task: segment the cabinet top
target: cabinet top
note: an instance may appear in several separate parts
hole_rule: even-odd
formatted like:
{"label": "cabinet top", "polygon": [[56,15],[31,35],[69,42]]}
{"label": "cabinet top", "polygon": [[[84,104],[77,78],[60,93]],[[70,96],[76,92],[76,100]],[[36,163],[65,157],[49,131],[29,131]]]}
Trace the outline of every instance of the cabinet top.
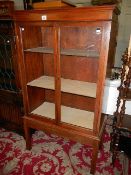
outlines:
{"label": "cabinet top", "polygon": [[64,8],[51,9],[35,10],[27,10],[15,11],[14,16],[14,20],[17,21],[23,22],[30,21],[34,22],[37,21],[103,21],[112,20],[114,15],[118,15],[120,12],[116,6],[117,5],[109,5],[105,6],[96,6],[82,7],[76,8],[72,7]]}

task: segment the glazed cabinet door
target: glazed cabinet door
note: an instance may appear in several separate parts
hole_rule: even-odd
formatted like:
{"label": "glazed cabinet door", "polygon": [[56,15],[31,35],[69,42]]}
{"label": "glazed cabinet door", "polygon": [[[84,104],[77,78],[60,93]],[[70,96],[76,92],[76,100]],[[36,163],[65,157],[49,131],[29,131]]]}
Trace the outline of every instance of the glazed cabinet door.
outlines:
{"label": "glazed cabinet door", "polygon": [[88,23],[86,22],[74,22],[73,24],[69,22],[63,23],[53,23],[40,24],[34,23],[36,24],[22,25],[20,28],[20,34],[22,38],[23,56],[23,66],[22,66],[23,83],[26,113],[37,118],[41,118],[44,120],[51,120],[58,124],[72,127],[80,127],[85,129],[94,130],[94,121],[97,122],[96,118],[100,117],[100,115],[98,116],[96,108],[98,108],[100,114],[99,106],[99,102],[101,99],[101,94],[99,97],[99,94],[102,89],[98,88],[99,84],[99,77],[100,59],[101,49],[102,33],[103,27],[97,22]]}
{"label": "glazed cabinet door", "polygon": [[18,89],[16,79],[16,73],[14,69],[15,66],[14,62],[15,64],[14,44],[15,46],[14,36],[13,21],[11,20],[0,20],[0,90],[3,90],[13,92],[18,92]]}
{"label": "glazed cabinet door", "polygon": [[22,77],[23,81],[24,93],[26,113],[29,115],[33,115],[37,118],[41,117],[42,118],[48,119],[55,120],[55,84],[54,53],[54,30],[53,26],[49,26],[48,24],[44,26],[42,25],[37,25],[32,24],[28,25],[22,25],[20,28],[20,34],[22,38],[23,52],[23,60],[22,64],[23,64],[22,68],[23,74],[24,76]]}
{"label": "glazed cabinet door", "polygon": [[60,44],[60,57],[58,63],[58,71],[60,75],[60,98],[59,98],[61,106],[60,109],[60,118],[61,124],[69,126],[69,125],[75,127],[80,127],[86,129],[93,130],[94,124],[94,120],[97,114],[95,112],[96,105],[97,85],[98,78],[99,60],[100,53],[101,49],[102,29],[101,25],[94,23],[82,23],[70,23],[60,26],[59,33],[60,41],[59,46]]}

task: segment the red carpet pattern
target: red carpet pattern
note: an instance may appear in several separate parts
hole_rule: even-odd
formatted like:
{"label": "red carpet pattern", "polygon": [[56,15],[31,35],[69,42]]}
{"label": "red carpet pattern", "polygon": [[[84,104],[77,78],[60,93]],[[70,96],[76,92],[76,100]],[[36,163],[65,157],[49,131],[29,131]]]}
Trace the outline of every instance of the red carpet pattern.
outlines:
{"label": "red carpet pattern", "polygon": [[[70,140],[64,139],[55,135],[51,134],[47,134],[42,131],[36,131],[32,136],[32,148],[30,151],[25,149],[25,141],[23,137],[15,133],[6,130],[0,127],[0,175],[90,175],[90,168],[92,149],[90,146],[81,144]],[[124,154],[119,154],[119,155],[115,163],[114,168],[111,164],[112,158],[111,160],[110,143],[110,134],[112,131],[111,123],[112,125],[112,119],[108,117],[107,123],[103,137],[103,144],[101,150],[99,151],[96,170],[95,175],[131,175],[131,163]]]}

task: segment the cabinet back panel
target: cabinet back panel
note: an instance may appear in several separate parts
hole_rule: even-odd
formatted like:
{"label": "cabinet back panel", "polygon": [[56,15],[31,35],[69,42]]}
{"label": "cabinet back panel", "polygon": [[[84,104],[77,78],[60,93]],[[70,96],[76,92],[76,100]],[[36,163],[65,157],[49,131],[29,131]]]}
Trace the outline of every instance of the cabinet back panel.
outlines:
{"label": "cabinet back panel", "polygon": [[51,27],[43,27],[41,28],[42,36],[42,45],[43,47],[52,48],[54,47],[53,43],[54,35],[53,37],[54,32],[53,34],[53,28]]}
{"label": "cabinet back panel", "polygon": [[54,91],[46,89],[45,90],[45,100],[49,102],[54,103],[54,100],[55,96]]}
{"label": "cabinet back panel", "polygon": [[44,75],[50,76],[54,76],[54,55],[52,54],[43,54],[44,69]]}
{"label": "cabinet back panel", "polygon": [[97,81],[98,65],[98,59],[94,58],[80,57],[70,56],[72,57],[68,56],[61,56],[61,76],[64,78],[78,80],[82,81],[93,82],[95,83]]}
{"label": "cabinet back panel", "polygon": [[[67,93],[61,93],[61,105],[67,106],[83,110],[92,111],[94,111],[95,105],[95,98],[92,98],[81,96],[76,95]],[[47,90],[46,88],[45,93],[45,100],[49,102],[53,102],[52,103],[54,102],[54,91],[50,90]]]}
{"label": "cabinet back panel", "polygon": [[99,52],[100,50],[100,44],[98,43],[101,43],[101,31],[98,35],[97,33],[98,27],[100,31],[101,29],[102,28],[95,26],[77,26],[73,27],[69,26],[67,27],[63,27],[62,26],[60,35],[61,37],[61,48],[75,49],[94,50]]}
{"label": "cabinet back panel", "polygon": [[61,103],[62,105],[71,107],[83,110],[92,111],[94,111],[95,105],[95,98],[91,98],[82,96],[74,95],[75,94],[62,93],[61,98]]}

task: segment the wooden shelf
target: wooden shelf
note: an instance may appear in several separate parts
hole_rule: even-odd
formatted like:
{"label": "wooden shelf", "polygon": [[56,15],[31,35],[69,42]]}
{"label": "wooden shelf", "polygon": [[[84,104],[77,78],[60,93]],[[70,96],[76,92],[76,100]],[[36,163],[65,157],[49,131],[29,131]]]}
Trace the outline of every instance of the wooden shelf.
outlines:
{"label": "wooden shelf", "polygon": [[76,109],[64,106],[62,106],[61,111],[61,121],[67,123],[82,127],[90,129],[93,129],[94,113],[95,112],[83,111],[85,110]]}
{"label": "wooden shelf", "polygon": [[[74,108],[68,107],[62,105],[61,108],[61,122],[63,122],[74,125],[90,129],[93,129],[94,113],[92,112],[82,110]],[[30,113],[46,117],[51,119],[55,119],[55,104],[46,102],[44,103],[36,109]]]}
{"label": "wooden shelf", "polygon": [[[92,83],[80,81],[68,79],[61,78],[61,91],[64,92],[80,95],[96,98],[96,83]],[[39,87],[49,89],[54,90],[54,77],[48,76],[43,76],[39,78],[32,81],[27,84],[29,86]]]}
{"label": "wooden shelf", "polygon": [[[93,50],[78,49],[61,49],[61,53],[62,55],[75,56],[91,57],[99,58],[97,57],[99,57],[99,53],[97,51]],[[25,51],[31,52],[44,53],[53,54],[53,49],[49,48],[42,47],[38,47],[36,48],[26,49]]]}
{"label": "wooden shelf", "polygon": [[32,81],[27,84],[27,85],[37,87],[41,87],[42,88],[54,90],[55,88],[55,78],[51,76],[43,76],[39,77],[39,78]]}
{"label": "wooden shelf", "polygon": [[46,103],[44,103],[30,113],[34,114],[46,117],[51,119],[55,119],[55,105],[52,103],[44,102]]}

